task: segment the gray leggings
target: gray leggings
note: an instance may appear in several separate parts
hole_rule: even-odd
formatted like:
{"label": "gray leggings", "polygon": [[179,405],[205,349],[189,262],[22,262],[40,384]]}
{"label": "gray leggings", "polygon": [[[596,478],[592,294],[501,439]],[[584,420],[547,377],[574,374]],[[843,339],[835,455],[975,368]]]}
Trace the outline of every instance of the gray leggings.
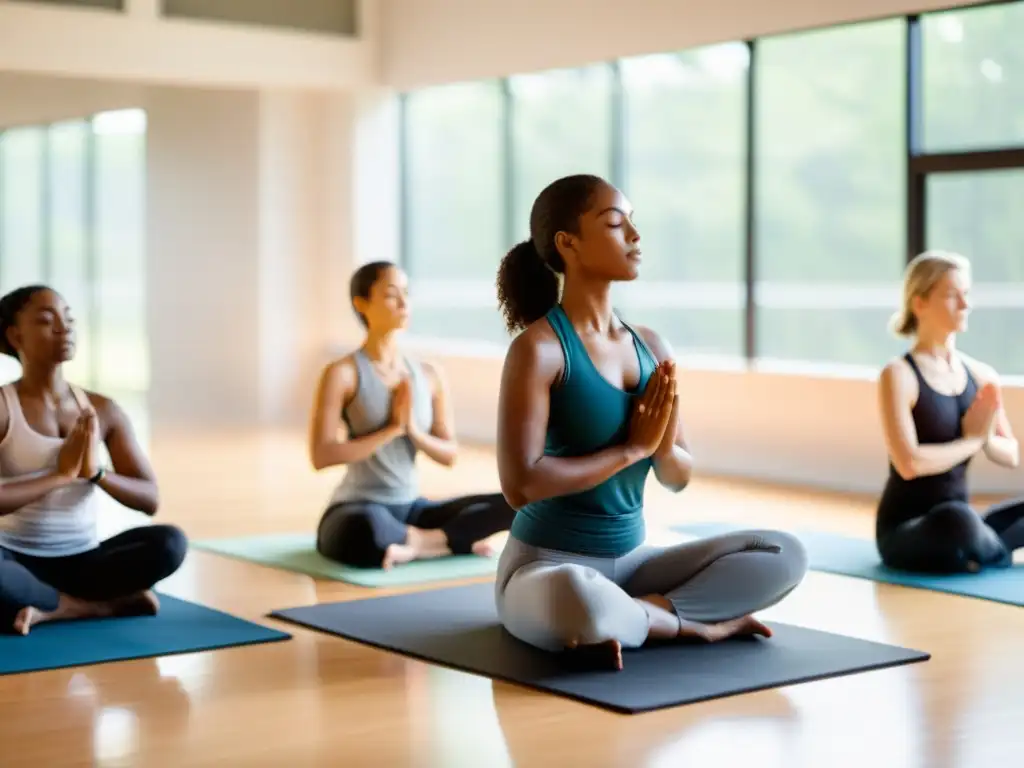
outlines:
{"label": "gray leggings", "polygon": [[508,632],[524,642],[545,650],[560,651],[576,638],[581,645],[617,639],[625,649],[643,646],[648,634],[648,613],[632,598],[658,594],[668,599],[681,619],[705,623],[721,622],[753,613],[778,603],[800,583],[808,568],[806,550],[796,537],[782,532],[754,530],[726,534],[664,548],[643,545],[619,558],[592,557],[530,546],[510,536],[499,561],[495,590],[498,616]]}

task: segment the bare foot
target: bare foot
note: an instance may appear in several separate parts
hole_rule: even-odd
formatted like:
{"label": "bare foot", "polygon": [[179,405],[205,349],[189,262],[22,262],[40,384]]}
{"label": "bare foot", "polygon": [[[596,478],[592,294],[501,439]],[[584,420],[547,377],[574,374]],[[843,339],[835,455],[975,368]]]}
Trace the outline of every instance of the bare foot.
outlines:
{"label": "bare foot", "polygon": [[616,671],[623,670],[622,647],[618,640],[612,639],[600,643],[584,645],[580,645],[575,641],[569,644],[568,649],[581,656],[598,667],[610,667]]}
{"label": "bare foot", "polygon": [[31,607],[26,607],[21,609],[15,617],[13,625],[15,632],[22,635],[28,635],[31,627],[36,617],[37,611]]}
{"label": "bare foot", "polygon": [[396,565],[409,562],[418,559],[428,559],[446,556],[451,554],[446,535],[443,531],[435,529],[422,529],[412,526],[408,526],[405,544],[390,545],[386,550],[381,567],[386,570]]}
{"label": "bare foot", "polygon": [[728,621],[704,625],[704,631],[701,635],[707,642],[717,642],[732,637],[759,635],[771,638],[772,632],[770,628],[752,616],[749,615]]}
{"label": "bare foot", "polygon": [[120,617],[156,615],[159,611],[159,600],[153,591],[148,590],[111,601],[108,605],[111,616]]}
{"label": "bare foot", "polygon": [[472,545],[471,550],[474,554],[483,557],[491,558],[499,554],[502,550],[507,539],[507,535],[503,533],[499,532],[476,542]]}
{"label": "bare foot", "polygon": [[33,626],[50,621],[96,618],[128,617],[133,616],[156,615],[159,610],[159,600],[153,591],[144,591],[113,600],[90,602],[64,595],[60,595],[60,601],[56,610],[52,612],[44,612],[31,607],[22,608],[16,616],[13,625],[16,632],[27,636]]}
{"label": "bare foot", "polygon": [[397,565],[410,562],[416,559],[416,552],[411,546],[404,544],[392,544],[387,547],[382,563],[382,569],[388,570]]}

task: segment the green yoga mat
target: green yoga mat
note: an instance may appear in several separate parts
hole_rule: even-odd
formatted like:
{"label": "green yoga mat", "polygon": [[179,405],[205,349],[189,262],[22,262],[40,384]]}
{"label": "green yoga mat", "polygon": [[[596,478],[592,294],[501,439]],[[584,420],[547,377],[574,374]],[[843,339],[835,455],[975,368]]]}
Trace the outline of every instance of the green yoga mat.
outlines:
{"label": "green yoga mat", "polygon": [[[1019,565],[1006,569],[988,569],[976,574],[931,575],[902,572],[888,568],[881,563],[875,544],[872,540],[847,537],[820,531],[796,530],[791,532],[802,541],[808,552],[810,569],[883,583],[958,595],[1018,606],[1024,606],[1024,566]],[[672,527],[673,531],[699,537],[704,537],[757,527],[718,522],[706,522]]]}
{"label": "green yoga mat", "polygon": [[259,625],[216,610],[164,595],[159,595],[161,606],[159,615],[153,616],[46,623],[35,626],[27,636],[8,634],[0,635],[0,675],[5,675],[181,654],[287,640],[291,638],[290,634]]}
{"label": "green yoga mat", "polygon": [[413,562],[397,566],[389,570],[360,568],[342,565],[321,556],[315,549],[315,537],[310,534],[273,534],[237,538],[205,540],[192,543],[195,548],[271,567],[300,573],[315,577],[345,582],[366,587],[383,588],[477,577],[494,576],[498,558],[486,558],[473,555],[461,555]]}

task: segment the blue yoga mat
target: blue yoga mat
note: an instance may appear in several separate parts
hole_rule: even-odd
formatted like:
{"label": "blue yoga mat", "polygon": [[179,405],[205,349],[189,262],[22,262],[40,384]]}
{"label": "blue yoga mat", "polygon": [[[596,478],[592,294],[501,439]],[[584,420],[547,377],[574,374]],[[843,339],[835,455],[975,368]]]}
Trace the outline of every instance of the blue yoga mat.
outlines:
{"label": "blue yoga mat", "polygon": [[[884,583],[965,596],[1024,607],[1024,566],[1019,565],[1006,569],[989,569],[977,574],[962,574],[943,576],[913,574],[890,569],[881,564],[874,540],[854,538],[818,531],[794,530],[793,534],[799,537],[808,551],[811,570],[825,572]],[[702,537],[757,527],[748,525],[742,526],[730,523],[696,523],[671,528],[676,532]]]}
{"label": "blue yoga mat", "polygon": [[212,609],[160,594],[160,613],[154,616],[44,623],[33,628],[28,636],[0,635],[0,675],[30,672],[195,652],[291,639],[290,634],[271,629]]}

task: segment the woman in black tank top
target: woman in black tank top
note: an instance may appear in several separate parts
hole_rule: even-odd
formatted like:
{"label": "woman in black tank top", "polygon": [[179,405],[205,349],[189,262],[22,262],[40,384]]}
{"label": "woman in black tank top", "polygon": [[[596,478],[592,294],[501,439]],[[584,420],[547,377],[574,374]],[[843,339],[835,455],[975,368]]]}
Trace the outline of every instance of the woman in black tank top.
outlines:
{"label": "woman in black tank top", "polygon": [[968,465],[979,451],[998,465],[1015,468],[1019,465],[1019,447],[1002,406],[997,374],[990,367],[955,351],[955,335],[966,328],[969,264],[961,256],[929,251],[912,260],[905,273],[903,310],[894,318],[893,329],[898,335],[916,338],[910,352],[888,363],[880,377],[881,416],[890,460],[889,476],[877,509],[876,540],[882,561],[891,568],[928,573],[977,572],[986,567],[1010,567],[1014,550],[1024,544],[1024,498],[1003,502],[980,514],[970,507],[966,476]]}

